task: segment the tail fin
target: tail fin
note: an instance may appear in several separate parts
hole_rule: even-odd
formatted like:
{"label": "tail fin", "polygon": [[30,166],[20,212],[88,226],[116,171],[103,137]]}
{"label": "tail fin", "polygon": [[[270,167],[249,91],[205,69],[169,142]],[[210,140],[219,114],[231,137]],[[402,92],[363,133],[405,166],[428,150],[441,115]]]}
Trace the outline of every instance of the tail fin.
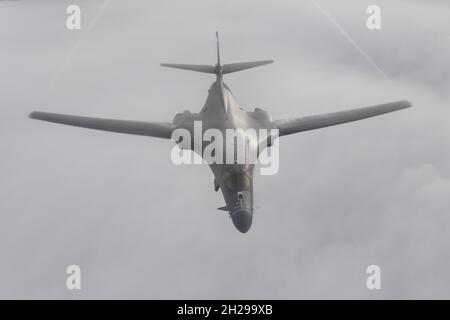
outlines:
{"label": "tail fin", "polygon": [[218,31],[217,33],[216,31],[217,61],[216,65],[203,65],[181,64],[169,64],[165,63],[161,64],[161,66],[192,71],[207,73],[216,74],[218,78],[221,78],[223,74],[231,73],[260,66],[268,64],[273,63],[273,60],[264,60],[260,61],[246,62],[227,64],[221,65],[220,56],[220,51]]}
{"label": "tail fin", "polygon": [[217,55],[217,59],[216,68],[217,66],[219,67],[221,66],[220,57],[220,53],[219,38],[218,31],[216,31],[216,47]]}

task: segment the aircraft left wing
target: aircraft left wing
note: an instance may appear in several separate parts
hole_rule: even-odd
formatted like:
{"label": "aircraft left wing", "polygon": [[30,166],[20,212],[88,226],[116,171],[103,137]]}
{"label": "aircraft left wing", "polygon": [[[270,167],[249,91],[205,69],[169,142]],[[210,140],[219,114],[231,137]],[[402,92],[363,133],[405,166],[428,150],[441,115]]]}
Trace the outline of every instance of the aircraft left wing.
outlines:
{"label": "aircraft left wing", "polygon": [[275,125],[279,130],[279,136],[283,136],[300,132],[310,130],[336,125],[359,120],[380,115],[386,113],[397,111],[411,106],[410,102],[405,100],[367,107],[341,111],[325,114],[280,120],[273,121]]}
{"label": "aircraft left wing", "polygon": [[29,114],[29,118],[62,124],[86,128],[122,133],[149,136],[160,138],[170,139],[172,132],[175,128],[175,125],[171,123],[135,121],[97,118],[69,115],[36,111],[35,111]]}

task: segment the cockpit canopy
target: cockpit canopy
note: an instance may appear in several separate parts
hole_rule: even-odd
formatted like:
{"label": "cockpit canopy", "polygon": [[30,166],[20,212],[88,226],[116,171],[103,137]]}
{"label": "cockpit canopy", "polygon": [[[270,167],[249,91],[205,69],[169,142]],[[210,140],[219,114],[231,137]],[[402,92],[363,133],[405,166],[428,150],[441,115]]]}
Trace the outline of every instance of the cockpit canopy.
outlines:
{"label": "cockpit canopy", "polygon": [[235,191],[246,190],[250,188],[251,184],[251,180],[247,174],[242,172],[226,171],[224,171],[223,175],[223,179],[225,184],[227,188],[233,191]]}

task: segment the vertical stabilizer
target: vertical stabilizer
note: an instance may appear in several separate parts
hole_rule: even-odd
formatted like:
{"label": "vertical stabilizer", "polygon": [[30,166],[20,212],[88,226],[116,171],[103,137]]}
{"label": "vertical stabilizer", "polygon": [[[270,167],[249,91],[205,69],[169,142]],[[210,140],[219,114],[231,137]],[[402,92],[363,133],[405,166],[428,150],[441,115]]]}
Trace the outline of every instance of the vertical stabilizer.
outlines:
{"label": "vertical stabilizer", "polygon": [[216,66],[221,66],[220,57],[220,53],[219,38],[218,31],[216,31],[216,37],[217,53],[217,62]]}
{"label": "vertical stabilizer", "polygon": [[274,60],[268,60],[245,62],[226,64],[222,65],[221,60],[219,38],[219,34],[216,30],[216,40],[217,62],[215,65],[204,65],[182,64],[170,64],[164,63],[160,66],[193,71],[207,73],[216,74],[217,78],[221,79],[223,74],[231,73],[260,66],[272,63]]}

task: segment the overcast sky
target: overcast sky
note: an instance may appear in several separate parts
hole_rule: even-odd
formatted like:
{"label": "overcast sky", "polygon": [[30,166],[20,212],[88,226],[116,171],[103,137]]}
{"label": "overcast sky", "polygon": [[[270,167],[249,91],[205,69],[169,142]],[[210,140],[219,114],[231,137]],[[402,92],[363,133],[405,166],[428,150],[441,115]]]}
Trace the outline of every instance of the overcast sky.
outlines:
{"label": "overcast sky", "polygon": [[[289,298],[450,298],[450,63],[450,5],[449,1],[349,0],[292,1],[178,1],[25,0],[0,2],[0,298]],[[255,176],[255,214],[253,226],[247,234],[238,233],[225,212],[215,209],[225,204],[221,194],[213,191],[213,177],[208,166],[175,166],[170,160],[171,141],[62,126],[28,119],[27,114],[34,109],[70,114],[153,121],[171,121],[176,113],[187,109],[200,111],[214,76],[161,68],[159,62],[215,64],[215,31],[220,30],[223,63],[274,58],[275,64],[227,76],[225,81],[245,109],[260,107],[268,111],[274,119],[340,110],[404,99],[412,101],[414,108],[367,120],[282,138],[280,149],[280,172],[274,176]],[[82,31],[69,31],[66,27],[66,7],[72,3],[82,6]],[[68,291],[65,286],[67,265],[78,264],[82,270],[82,291]],[[374,263],[382,267],[382,290],[370,292],[366,287],[366,267]],[[381,6],[382,30],[372,32],[366,28],[366,7],[372,3]]]}

